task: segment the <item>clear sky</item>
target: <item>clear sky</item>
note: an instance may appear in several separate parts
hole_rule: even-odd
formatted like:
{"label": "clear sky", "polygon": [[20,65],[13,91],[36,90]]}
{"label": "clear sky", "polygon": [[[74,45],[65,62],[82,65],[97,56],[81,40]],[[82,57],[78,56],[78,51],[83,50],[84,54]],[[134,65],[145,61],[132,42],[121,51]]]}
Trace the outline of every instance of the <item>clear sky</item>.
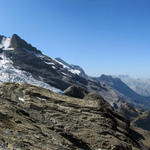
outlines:
{"label": "clear sky", "polygon": [[89,75],[98,76],[101,74],[128,74],[134,76],[150,78],[150,0],[0,0],[0,34],[10,36],[15,33],[39,49],[45,54],[53,58],[60,57],[70,63],[79,65],[84,68]]}

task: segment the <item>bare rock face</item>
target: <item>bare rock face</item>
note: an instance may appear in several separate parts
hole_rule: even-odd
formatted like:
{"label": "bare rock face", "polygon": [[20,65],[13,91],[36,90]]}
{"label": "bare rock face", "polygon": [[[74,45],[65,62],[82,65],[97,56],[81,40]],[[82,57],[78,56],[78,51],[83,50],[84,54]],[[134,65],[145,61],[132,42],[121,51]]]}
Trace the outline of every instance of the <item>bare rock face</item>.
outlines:
{"label": "bare rock face", "polygon": [[69,87],[64,91],[64,93],[65,95],[77,98],[81,98],[81,99],[85,97],[89,92],[85,89],[79,86],[73,85]]}
{"label": "bare rock face", "polygon": [[30,44],[29,44],[24,40],[20,38],[17,34],[13,34],[12,38],[11,39],[11,45],[14,49],[18,50],[29,49],[30,51],[30,53],[36,52],[34,53],[42,54],[41,51],[38,50]]}
{"label": "bare rock face", "polygon": [[9,150],[7,149],[29,150],[27,149],[46,150],[99,150],[103,149],[108,150],[137,150],[143,149],[144,145],[138,142],[143,136],[131,129],[128,121],[122,116],[113,111],[113,108],[100,97],[93,94],[89,94],[89,96],[84,99],[78,99],[62,95],[56,94],[46,89],[41,88],[25,84],[20,85],[11,83],[5,83],[0,88],[0,149]]}

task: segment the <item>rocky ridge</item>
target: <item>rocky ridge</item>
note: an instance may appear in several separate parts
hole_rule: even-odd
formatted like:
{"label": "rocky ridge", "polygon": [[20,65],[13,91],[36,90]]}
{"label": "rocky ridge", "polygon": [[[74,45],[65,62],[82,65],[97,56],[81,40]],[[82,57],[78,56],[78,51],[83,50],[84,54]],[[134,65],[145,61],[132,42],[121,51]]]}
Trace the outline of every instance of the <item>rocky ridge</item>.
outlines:
{"label": "rocky ridge", "polygon": [[145,150],[147,149],[141,141],[145,138],[140,134],[131,128],[129,121],[122,116],[116,113],[113,109],[110,104],[105,101],[102,97],[98,95],[93,93],[89,93],[82,99],[75,98],[62,95],[54,93],[46,89],[27,84],[23,84],[5,83],[0,88],[0,149],[6,149],[4,150],[12,149],[25,150],[29,149],[50,150],[92,150],[104,149],[109,150]]}

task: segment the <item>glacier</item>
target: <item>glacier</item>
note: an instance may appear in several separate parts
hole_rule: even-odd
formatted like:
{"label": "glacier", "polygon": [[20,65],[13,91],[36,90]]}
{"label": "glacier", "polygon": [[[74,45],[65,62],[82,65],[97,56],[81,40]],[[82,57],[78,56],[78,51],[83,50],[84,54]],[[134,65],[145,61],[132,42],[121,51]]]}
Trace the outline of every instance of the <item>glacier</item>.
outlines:
{"label": "glacier", "polygon": [[[3,53],[0,53],[0,84],[1,84],[5,82],[25,83],[30,84],[37,86],[38,86],[49,89],[50,90],[57,93],[62,93],[62,91],[61,90],[47,84],[47,83],[34,79],[31,74],[25,71],[17,69],[13,66],[13,62],[8,58],[5,56],[5,52],[1,52]],[[42,79],[43,78],[39,77],[40,78]]]}

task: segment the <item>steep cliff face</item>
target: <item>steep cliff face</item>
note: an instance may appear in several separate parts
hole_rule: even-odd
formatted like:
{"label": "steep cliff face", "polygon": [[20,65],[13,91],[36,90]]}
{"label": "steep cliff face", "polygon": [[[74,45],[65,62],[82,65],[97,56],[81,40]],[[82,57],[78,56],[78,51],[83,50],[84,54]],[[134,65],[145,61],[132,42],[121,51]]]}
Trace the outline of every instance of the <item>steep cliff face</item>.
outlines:
{"label": "steep cliff face", "polygon": [[116,113],[113,109],[103,98],[96,94],[88,93],[83,99],[79,99],[62,95],[57,94],[45,89],[33,86],[27,84],[23,84],[5,83],[0,88],[0,148],[5,150],[10,149],[18,149],[25,150],[29,149],[50,150],[92,150],[104,149],[111,150],[133,150],[144,149],[144,145],[140,141],[143,137],[143,136],[130,128],[130,124],[124,117]]}

